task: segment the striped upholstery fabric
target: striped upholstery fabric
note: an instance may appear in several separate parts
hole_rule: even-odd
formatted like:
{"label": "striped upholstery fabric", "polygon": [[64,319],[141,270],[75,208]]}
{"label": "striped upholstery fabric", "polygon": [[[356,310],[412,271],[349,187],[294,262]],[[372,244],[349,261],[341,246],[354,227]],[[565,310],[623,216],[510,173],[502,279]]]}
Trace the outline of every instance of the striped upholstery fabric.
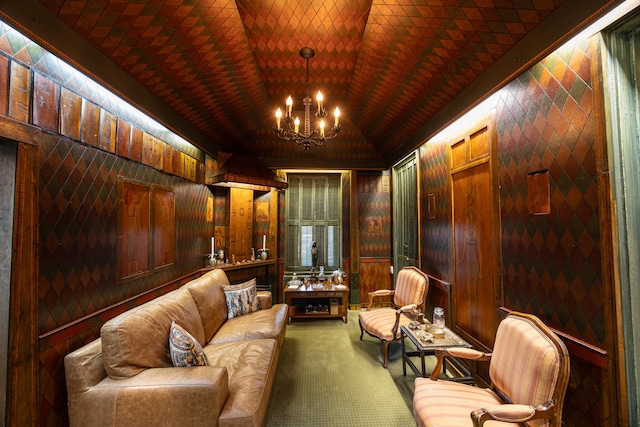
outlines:
{"label": "striped upholstery fabric", "polygon": [[[540,321],[533,316],[513,314],[506,317],[499,325],[488,371],[492,381],[491,388],[487,389],[441,380],[436,381],[426,378],[415,379],[414,402],[414,415],[418,426],[433,427],[473,426],[470,412],[483,408],[489,409],[503,403],[494,391],[502,391],[516,404],[537,406],[554,398],[563,398],[568,374],[561,374],[562,364],[568,365],[566,350],[562,344],[558,348],[549,335],[553,332],[542,330],[534,321]],[[531,420],[525,425],[533,427],[550,426],[550,420]],[[494,421],[488,421],[483,425],[492,427],[511,424]],[[560,416],[553,421],[560,423],[562,403],[558,405]],[[556,394],[560,388],[562,393]]]}
{"label": "striped upholstery fabric", "polygon": [[[398,327],[395,338],[392,334],[392,329],[396,320],[396,310],[389,308],[380,308],[375,310],[360,312],[359,314],[361,326],[366,329],[367,333],[376,337],[382,340],[393,341],[400,338],[400,328]],[[407,315],[400,315],[400,326],[409,324],[411,320]]]}
{"label": "striped upholstery fabric", "polygon": [[411,269],[402,269],[398,274],[395,291],[394,302],[397,307],[401,307],[406,305],[413,304],[421,305],[423,301],[425,294],[427,283],[424,276],[415,270]]}
{"label": "striped upholstery fabric", "polygon": [[[428,378],[416,378],[413,405],[414,416],[418,427],[454,427],[473,426],[470,414],[472,410],[501,404],[500,399],[490,390],[466,385],[449,381],[433,381]],[[491,427],[504,426],[513,427],[513,424],[492,421],[484,424]]]}
{"label": "striped upholstery fabric", "polygon": [[525,318],[513,317],[507,317],[500,324],[497,334],[489,372],[493,384],[508,395],[514,403],[524,403],[536,406],[551,399],[558,380],[560,357],[555,347],[546,336],[541,333],[535,324]]}

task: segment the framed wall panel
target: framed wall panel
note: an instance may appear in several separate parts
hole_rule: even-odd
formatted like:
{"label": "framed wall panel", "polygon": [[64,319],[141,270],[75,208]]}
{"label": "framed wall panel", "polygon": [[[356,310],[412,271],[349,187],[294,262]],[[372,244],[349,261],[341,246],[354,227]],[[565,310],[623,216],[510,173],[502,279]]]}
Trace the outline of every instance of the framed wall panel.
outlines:
{"label": "framed wall panel", "polygon": [[121,184],[121,212],[120,233],[121,241],[120,250],[121,278],[127,278],[148,271],[150,267],[150,186],[124,181]]}
{"label": "framed wall panel", "polygon": [[173,191],[164,189],[154,189],[153,194],[153,250],[154,268],[169,265],[174,262],[175,252],[175,195]]}

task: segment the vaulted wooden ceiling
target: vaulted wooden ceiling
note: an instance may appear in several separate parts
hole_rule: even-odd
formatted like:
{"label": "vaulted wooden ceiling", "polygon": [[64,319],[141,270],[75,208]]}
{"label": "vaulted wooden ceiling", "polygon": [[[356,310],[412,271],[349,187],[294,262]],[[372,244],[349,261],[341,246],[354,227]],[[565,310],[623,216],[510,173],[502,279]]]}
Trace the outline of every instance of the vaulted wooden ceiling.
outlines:
{"label": "vaulted wooden ceiling", "polygon": [[[586,22],[616,2],[601,0],[162,0],[13,0],[0,4],[0,15],[43,44],[210,154],[222,151],[259,157],[271,167],[388,168],[470,106],[542,57]],[[310,91],[322,90],[328,107],[340,106],[343,131],[338,138],[306,151],[295,144],[278,139],[273,133],[274,112],[290,94],[299,106],[304,95],[306,64],[298,51],[307,45],[317,52],[309,62]]]}

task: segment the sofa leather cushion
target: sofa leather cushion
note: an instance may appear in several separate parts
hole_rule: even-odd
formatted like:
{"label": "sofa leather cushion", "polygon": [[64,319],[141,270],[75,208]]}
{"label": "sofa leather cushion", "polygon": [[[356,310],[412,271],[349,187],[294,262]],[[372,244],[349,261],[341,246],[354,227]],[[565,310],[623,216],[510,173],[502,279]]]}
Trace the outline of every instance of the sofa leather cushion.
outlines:
{"label": "sofa leather cushion", "polygon": [[227,311],[226,300],[221,286],[230,284],[224,271],[220,269],[214,269],[198,278],[184,285],[183,288],[189,290],[196,304],[202,320],[206,339],[205,342],[209,341],[227,319]]}
{"label": "sofa leather cushion", "polygon": [[221,327],[213,337],[209,344],[213,344],[236,341],[265,338],[275,338],[281,348],[285,336],[288,308],[287,304],[275,304],[270,309],[257,311],[250,314],[230,319]]}
{"label": "sofa leather cushion", "polygon": [[171,324],[174,320],[188,330],[202,346],[205,342],[204,330],[197,307],[189,291],[178,289],[125,312],[106,322],[101,329],[101,335],[103,358],[107,374],[112,378],[118,379],[131,377],[148,368],[155,367],[173,367],[169,349],[169,333]]}
{"label": "sofa leather cushion", "polygon": [[212,366],[225,366],[228,372],[228,395],[218,421],[218,426],[261,426],[264,420],[277,367],[277,342],[272,339],[259,339],[246,341],[225,343],[205,346],[204,350]]}
{"label": "sofa leather cushion", "polygon": [[192,335],[182,327],[174,321],[171,325],[169,337],[169,341],[170,353],[173,364],[176,367],[205,366],[209,365],[207,357],[202,347]]}
{"label": "sofa leather cushion", "polygon": [[254,278],[236,285],[227,285],[223,286],[224,293],[226,298],[228,319],[232,319],[236,317],[251,313],[260,310],[260,302],[257,296],[256,279]]}

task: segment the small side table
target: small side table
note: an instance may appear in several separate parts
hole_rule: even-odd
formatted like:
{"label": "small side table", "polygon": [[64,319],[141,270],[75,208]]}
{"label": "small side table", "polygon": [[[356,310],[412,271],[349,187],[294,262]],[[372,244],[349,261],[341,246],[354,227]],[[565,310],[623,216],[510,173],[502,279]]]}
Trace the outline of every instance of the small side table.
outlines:
{"label": "small side table", "polygon": [[[416,376],[428,377],[425,366],[425,356],[430,355],[434,355],[437,348],[463,347],[468,348],[473,347],[467,342],[448,328],[444,328],[445,338],[434,339],[430,342],[426,342],[419,339],[418,334],[424,330],[425,325],[421,325],[420,329],[412,329],[406,326],[401,326],[401,340],[403,367],[403,375],[406,375],[406,364],[410,367]],[[448,380],[470,384],[474,384],[473,373],[455,358],[447,357],[444,363],[445,373],[447,361],[462,376],[448,379]],[[405,338],[409,338],[416,348],[416,350],[408,350],[405,345]],[[416,356],[420,357],[421,363],[421,372],[410,358]]]}

